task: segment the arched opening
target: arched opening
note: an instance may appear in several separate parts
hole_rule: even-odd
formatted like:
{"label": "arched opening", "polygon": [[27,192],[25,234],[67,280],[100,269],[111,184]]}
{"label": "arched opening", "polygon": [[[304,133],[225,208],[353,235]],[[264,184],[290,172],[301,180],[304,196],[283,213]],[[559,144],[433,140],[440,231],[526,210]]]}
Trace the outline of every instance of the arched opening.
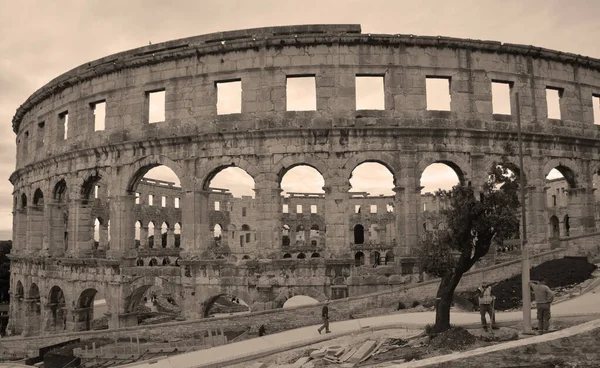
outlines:
{"label": "arched opening", "polygon": [[320,238],[319,226],[317,224],[313,224],[311,227],[309,235],[310,236],[310,240],[311,246],[315,247],[318,246]]}
{"label": "arched opening", "polygon": [[139,258],[138,258],[136,262],[136,265],[139,266],[144,266],[144,263],[143,259]]}
{"label": "arched opening", "polygon": [[180,223],[176,223],[174,227],[174,242],[175,248],[179,248],[181,244],[181,227]]}
{"label": "arched opening", "polygon": [[393,190],[395,181],[394,175],[388,167],[378,162],[363,162],[354,168],[350,176],[349,181],[351,187],[349,191],[354,194],[359,193],[364,193],[368,196],[381,196],[388,197],[396,195]]}
{"label": "arched opening", "polygon": [[355,255],[355,266],[358,267],[364,265],[365,261],[365,257],[363,252],[357,252]]}
{"label": "arched opening", "polygon": [[236,295],[228,294],[220,294],[210,298],[204,302],[203,315],[205,318],[210,317],[216,317],[250,313],[251,310],[249,304],[250,300],[244,300]]}
{"label": "arched opening", "polygon": [[290,244],[290,226],[286,224],[284,224],[282,228],[282,246],[289,246]]}
{"label": "arched opening", "polygon": [[164,221],[161,225],[161,244],[162,248],[166,248],[168,245],[168,231],[169,227],[167,223],[165,222]]}
{"label": "arched opening", "polygon": [[215,224],[213,228],[213,237],[215,245],[216,246],[221,246],[222,236],[222,228],[220,224]]}
{"label": "arched opening", "polygon": [[305,305],[315,305],[320,303],[318,300],[309,296],[301,295],[296,295],[286,300],[286,302],[284,303],[282,308],[288,308],[300,306]]}
{"label": "arched opening", "polygon": [[171,224],[182,222],[182,211],[181,204],[185,205],[185,201],[183,201],[184,193],[181,187],[180,179],[172,169],[165,165],[154,164],[145,166],[138,170],[132,179],[129,189],[130,194],[136,194],[136,204],[135,209],[137,216],[145,221],[143,213],[151,213],[151,218],[146,227],[140,220],[139,243],[137,239],[137,223],[135,243],[142,247],[154,248],[159,247],[163,248],[172,247],[178,242],[177,237],[172,231]]}
{"label": "arched opening", "polygon": [[97,290],[95,289],[90,288],[83,291],[80,295],[77,301],[77,309],[72,313],[73,321],[75,324],[75,331],[92,330],[92,322],[94,319],[94,309],[95,303],[94,303],[97,292]]}
{"label": "arched opening", "polygon": [[251,258],[247,255],[244,255],[242,258],[242,260],[248,260]]}
{"label": "arched opening", "polygon": [[306,257],[307,256],[303,253],[299,253],[297,256],[297,259],[305,259]]}
{"label": "arched opening", "polygon": [[137,220],[135,224],[135,247],[138,248],[140,247],[141,243],[141,230],[142,226],[141,221]]}
{"label": "arched opening", "polygon": [[563,220],[564,226],[564,233],[566,237],[570,236],[570,229],[569,216],[568,214],[564,216],[564,222]]}
{"label": "arched opening", "polygon": [[560,236],[560,232],[559,219],[554,215],[550,217],[550,222],[551,238],[559,238]]}
{"label": "arched opening", "polygon": [[21,194],[21,207],[22,209],[26,209],[27,207],[27,197],[25,193]]}
{"label": "arched opening", "polygon": [[100,245],[101,226],[103,222],[101,218],[96,218],[94,221],[93,235],[94,245],[94,249],[98,249]]}
{"label": "arched opening", "polygon": [[49,311],[49,317],[47,320],[46,331],[62,331],[66,330],[67,316],[67,311],[65,299],[64,294],[61,288],[57,286],[53,286],[50,291],[48,299],[48,303],[47,307]]}
{"label": "arched opening", "polygon": [[170,259],[167,257],[165,257],[162,262],[162,265],[165,266],[169,266],[171,263]]}
{"label": "arched opening", "polygon": [[359,224],[358,224],[354,226],[354,244],[364,244],[364,229],[363,225]]}
{"label": "arched opening", "polygon": [[38,286],[34,283],[32,283],[29,289],[27,296],[28,301],[31,303],[28,307],[28,313],[25,314],[30,321],[29,326],[29,331],[31,335],[39,333],[40,329],[41,322],[41,312],[40,295]]}
{"label": "arched opening", "polygon": [[68,194],[66,181],[62,178],[55,186],[53,192],[53,199],[57,202],[62,202],[66,200],[67,198],[66,199],[67,194]]}
{"label": "arched opening", "polygon": [[151,220],[148,224],[148,232],[147,243],[149,248],[153,248],[154,246],[154,237],[155,239],[154,233],[154,229],[155,227],[153,222]]}
{"label": "arched opening", "polygon": [[312,253],[311,258],[320,258],[320,254],[316,252],[314,253]]}
{"label": "arched opening", "polygon": [[394,263],[394,254],[392,250],[390,250],[386,252],[385,259],[385,265],[392,264]]}
{"label": "arched opening", "polygon": [[284,260],[285,259],[290,258],[292,258],[292,255],[289,253],[287,253],[283,255]]}
{"label": "arched opening", "polygon": [[154,267],[152,266],[157,266],[158,264],[157,260],[154,258],[152,258],[149,263],[149,266]]}
{"label": "arched opening", "polygon": [[[421,195],[422,199],[425,194],[429,193],[432,195],[439,190],[451,190],[456,185],[464,183],[464,176],[458,166],[451,162],[441,161],[429,165],[425,168],[420,177]],[[427,203],[427,208],[435,208],[426,201],[423,203]]]}
{"label": "arched opening", "polygon": [[280,187],[282,190],[281,195],[284,197],[294,196],[294,194],[307,194],[320,195],[326,193],[323,189],[325,184],[324,179],[321,173],[313,167],[308,165],[300,164],[287,169],[280,174]]}
{"label": "arched opening", "polygon": [[44,204],[44,196],[42,191],[38,188],[34,193],[33,204],[35,206],[43,206]]}

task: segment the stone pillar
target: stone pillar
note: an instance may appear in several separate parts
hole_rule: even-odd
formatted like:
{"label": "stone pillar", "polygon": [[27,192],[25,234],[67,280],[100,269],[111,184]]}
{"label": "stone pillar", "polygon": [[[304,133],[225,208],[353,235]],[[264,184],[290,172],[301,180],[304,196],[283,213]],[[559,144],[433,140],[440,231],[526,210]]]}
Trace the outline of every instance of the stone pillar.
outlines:
{"label": "stone pillar", "polygon": [[44,316],[43,331],[48,332],[61,332],[66,330],[67,318],[67,311],[64,303],[61,304],[57,303],[49,303],[44,306]]}
{"label": "stone pillar", "polygon": [[[77,198],[69,200],[68,231],[67,244],[65,244],[65,250],[79,258],[87,258],[92,257],[94,240],[93,235],[94,220],[91,213],[92,210],[90,205],[87,200]],[[62,235],[64,238],[64,232]]]}
{"label": "stone pillar", "polygon": [[27,240],[28,218],[26,209],[17,209],[15,212],[15,236],[13,250],[12,248],[11,253],[16,254],[24,252],[27,246]]}
{"label": "stone pillar", "polygon": [[70,331],[84,331],[91,330],[93,318],[93,307],[86,307],[82,308],[78,307],[74,307],[69,311],[70,319],[68,317],[66,324],[66,329]]}
{"label": "stone pillar", "polygon": [[400,265],[400,256],[410,256],[410,250],[405,236],[406,226],[406,220],[404,212],[405,194],[405,186],[397,186],[392,189],[395,193],[394,200],[394,211],[396,219],[396,232],[394,253],[395,255],[395,263]]}
{"label": "stone pillar", "polygon": [[325,235],[327,250],[337,258],[353,258],[350,246],[350,240],[349,235],[351,231],[349,218],[352,212],[349,206],[350,200],[350,196],[348,192],[351,187],[346,177],[340,173],[333,173],[329,178],[324,188],[325,192],[325,223],[326,231]]}
{"label": "stone pillar", "polygon": [[10,332],[13,336],[17,335],[21,335],[23,332],[23,326],[26,319],[23,312],[23,308],[25,307],[22,297],[18,297],[13,294],[11,296],[11,300],[9,304],[9,323],[6,329],[7,333]]}
{"label": "stone pillar", "polygon": [[111,242],[109,251],[107,253],[107,258],[119,258],[123,256],[131,250],[135,248],[135,218],[134,213],[135,199],[135,195],[124,195],[120,196],[114,196],[110,198],[110,217],[111,221],[110,236]]}
{"label": "stone pillar", "polygon": [[281,210],[281,192],[276,175],[264,173],[255,178],[256,207],[258,219],[256,233],[256,244],[255,248],[259,257],[274,258],[278,258],[281,251],[281,235],[282,231]]}
{"label": "stone pillar", "polygon": [[547,230],[547,203],[546,192],[547,188],[543,187],[540,183],[536,183],[536,185],[530,185],[526,187],[526,210],[527,232],[527,238],[528,244],[544,246],[548,247],[547,242],[548,237]]}
{"label": "stone pillar", "polygon": [[148,227],[142,225],[140,228],[140,248],[146,248],[148,245]]}
{"label": "stone pillar", "polygon": [[36,253],[42,250],[43,244],[43,223],[44,211],[42,206],[31,205],[27,209],[27,249],[28,253]]}
{"label": "stone pillar", "polygon": [[174,230],[173,228],[168,228],[167,231],[167,248],[174,248],[175,241]]}
{"label": "stone pillar", "polygon": [[415,179],[412,175],[402,179],[402,185],[396,187],[397,193],[400,193],[401,200],[397,215],[404,218],[401,222],[403,228],[399,228],[399,233],[404,232],[403,237],[404,243],[401,247],[401,256],[414,256],[417,248],[421,240],[420,236],[421,234],[421,211],[419,207],[421,206],[420,195],[421,187],[415,184]]}
{"label": "stone pillar", "polygon": [[585,187],[568,188],[567,191],[568,199],[567,212],[569,219],[569,223],[570,227],[569,232],[569,236],[575,236],[593,232],[595,229],[593,206],[590,205],[594,203],[593,194],[593,190]]}
{"label": "stone pillar", "polygon": [[210,192],[201,190],[194,190],[190,191],[186,191],[181,205],[182,211],[181,248],[190,255],[195,254],[197,255],[201,253],[211,244],[212,234],[209,229],[208,208],[209,196]]}
{"label": "stone pillar", "polygon": [[104,223],[101,223],[99,229],[99,242],[98,249],[100,250],[104,250],[108,249],[108,220],[104,220]]}
{"label": "stone pillar", "polygon": [[41,310],[40,301],[39,297],[34,299],[25,299],[23,303],[24,303],[24,318],[23,335],[28,336],[39,335],[41,328]]}

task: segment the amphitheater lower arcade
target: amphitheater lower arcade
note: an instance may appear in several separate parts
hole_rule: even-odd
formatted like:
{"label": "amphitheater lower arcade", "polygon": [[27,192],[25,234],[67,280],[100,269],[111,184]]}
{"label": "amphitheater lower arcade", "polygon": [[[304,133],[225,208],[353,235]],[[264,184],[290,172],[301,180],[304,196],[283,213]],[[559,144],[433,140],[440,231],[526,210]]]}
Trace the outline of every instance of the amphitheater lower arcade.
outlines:
{"label": "amphitheater lower arcade", "polygon": [[[592,100],[600,91],[600,61],[554,51],[493,42],[411,36],[362,34],[358,25],[260,28],[199,36],[131,50],[82,65],[43,86],[18,109],[12,124],[17,137],[17,167],[10,179],[14,187],[14,213],[9,330],[15,335],[91,329],[95,299],[105,298],[110,329],[138,324],[137,307],[151,288],[161,288],[188,319],[207,316],[217,296],[225,294],[244,300],[252,311],[277,308],[293,295],[308,295],[320,301],[381,290],[420,279],[415,256],[424,232],[444,229],[438,213],[445,204],[433,195],[421,195],[421,176],[430,165],[441,162],[454,170],[460,184],[481,189],[494,165],[503,164],[526,181],[527,240],[535,251],[550,247],[552,238],[597,232],[594,182],[600,169],[600,129],[594,125]],[[362,163],[378,163],[390,171],[392,195],[379,197],[351,191],[350,177]],[[323,192],[282,194],[282,178],[294,167],[305,165],[317,170],[324,180]],[[254,180],[254,195],[237,198],[210,183],[221,171],[231,167],[242,169]],[[286,97],[289,78],[314,77],[314,111],[290,111]],[[381,110],[357,110],[356,77],[381,77],[384,104]],[[240,111],[222,115],[217,109],[219,83],[240,82]],[[428,109],[426,79],[448,79],[449,111]],[[499,114],[493,112],[491,83],[509,84],[511,113]],[[547,117],[546,89],[560,88],[560,120]],[[180,184],[145,178],[149,170],[164,165],[177,174]],[[156,122],[149,118],[152,94],[165,92],[164,116]],[[522,122],[524,166],[519,169],[516,140],[517,118]],[[555,193],[557,182],[546,178],[553,168],[564,176],[562,189]],[[99,103],[106,106],[105,122],[98,128],[94,111]]]}

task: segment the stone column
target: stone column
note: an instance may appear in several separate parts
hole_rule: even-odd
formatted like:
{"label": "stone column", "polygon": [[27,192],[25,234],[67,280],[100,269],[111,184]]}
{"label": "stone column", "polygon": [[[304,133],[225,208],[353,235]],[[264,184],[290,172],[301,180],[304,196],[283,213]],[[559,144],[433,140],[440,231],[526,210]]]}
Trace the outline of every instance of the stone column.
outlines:
{"label": "stone column", "polygon": [[6,329],[7,334],[9,330],[13,336],[22,334],[24,322],[26,319],[23,312],[24,304],[22,297],[15,296],[13,292],[11,295],[11,300],[9,304],[9,323]]}
{"label": "stone column", "polygon": [[210,192],[201,190],[193,190],[191,191],[186,191],[181,205],[182,211],[181,248],[190,255],[198,255],[208,247],[212,238],[212,234],[209,229],[208,208],[209,196]]}
{"label": "stone column", "polygon": [[402,179],[403,184],[397,187],[396,190],[400,190],[400,196],[401,198],[397,216],[401,216],[404,218],[401,222],[402,228],[399,227],[399,233],[404,232],[403,237],[404,243],[401,247],[402,252],[399,255],[406,256],[414,256],[417,248],[420,242],[421,229],[420,222],[421,224],[420,195],[421,187],[415,185],[415,178],[411,176]]}
{"label": "stone column", "polygon": [[65,304],[53,303],[49,303],[44,306],[44,318],[43,330],[46,332],[60,332],[66,330],[67,317]]}
{"label": "stone column", "polygon": [[27,209],[27,253],[36,253],[42,250],[43,242],[43,223],[44,211],[42,206],[30,205]]}
{"label": "stone column", "polygon": [[146,248],[148,245],[148,227],[142,225],[140,228],[140,248]]}
{"label": "stone column", "polygon": [[87,200],[77,198],[69,200],[68,221],[68,242],[65,246],[65,250],[79,258],[88,258],[93,256],[93,233],[94,219],[92,219],[91,206]]}
{"label": "stone column", "polygon": [[108,220],[104,220],[104,223],[100,224],[99,229],[99,244],[98,249],[101,250],[106,250],[108,247]]}
{"label": "stone column", "polygon": [[174,248],[175,240],[174,233],[174,229],[172,228],[168,228],[167,231],[167,248]]}
{"label": "stone column", "polygon": [[324,188],[325,192],[325,212],[324,210],[326,232],[325,234],[327,250],[337,258],[353,258],[350,246],[350,240],[349,236],[351,231],[349,221],[351,213],[349,205],[350,201],[350,196],[348,192],[351,187],[346,177],[340,174],[336,175],[330,175],[329,181]]}
{"label": "stone column", "polygon": [[14,246],[11,252],[15,254],[21,253],[25,252],[27,245],[27,238],[28,220],[27,213],[26,209],[17,209],[15,212],[15,235]]}
{"label": "stone column", "polygon": [[131,250],[135,248],[135,219],[134,215],[135,195],[123,195],[121,196],[114,196],[110,198],[110,217],[111,221],[110,236],[111,242],[109,251],[107,253],[107,258],[119,258],[125,255]]}
{"label": "stone column", "polygon": [[281,190],[278,183],[276,175],[264,173],[255,178],[256,207],[258,219],[256,233],[256,244],[255,248],[259,257],[274,258],[279,258],[281,250],[281,235],[282,231],[281,210]]}
{"label": "stone column", "polygon": [[40,301],[39,297],[34,299],[25,299],[23,303],[25,312],[24,319],[23,334],[26,336],[31,336],[39,334],[41,329],[41,310]]}
{"label": "stone column", "polygon": [[410,256],[410,250],[405,236],[406,226],[406,218],[404,213],[405,193],[405,186],[397,186],[392,189],[395,193],[394,200],[394,212],[396,219],[396,232],[394,253],[395,257],[395,263],[399,264],[401,256]]}

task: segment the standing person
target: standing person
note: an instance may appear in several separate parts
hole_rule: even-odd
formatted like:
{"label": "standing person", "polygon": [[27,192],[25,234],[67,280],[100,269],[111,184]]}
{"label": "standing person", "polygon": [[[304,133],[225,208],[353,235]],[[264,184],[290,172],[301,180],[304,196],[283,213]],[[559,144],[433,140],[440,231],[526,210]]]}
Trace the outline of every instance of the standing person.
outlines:
{"label": "standing person", "polygon": [[492,329],[498,329],[495,319],[495,315],[494,306],[495,296],[492,296],[491,291],[491,285],[482,284],[478,289],[479,293],[479,299],[478,299],[480,311],[482,327],[486,332],[488,329],[486,317],[487,312],[490,316],[491,323],[492,325]]}
{"label": "standing person", "polygon": [[545,278],[542,278],[538,281],[533,280],[529,283],[535,295],[536,306],[537,310],[538,328],[539,334],[543,334],[549,332],[549,323],[551,316],[550,310],[550,306],[554,298],[554,294],[551,290],[546,284]]}
{"label": "standing person", "polygon": [[329,301],[328,299],[322,309],[322,316],[323,324],[318,330],[319,334],[321,334],[322,329],[326,329],[326,333],[330,333],[329,326],[329,322],[328,309]]}

